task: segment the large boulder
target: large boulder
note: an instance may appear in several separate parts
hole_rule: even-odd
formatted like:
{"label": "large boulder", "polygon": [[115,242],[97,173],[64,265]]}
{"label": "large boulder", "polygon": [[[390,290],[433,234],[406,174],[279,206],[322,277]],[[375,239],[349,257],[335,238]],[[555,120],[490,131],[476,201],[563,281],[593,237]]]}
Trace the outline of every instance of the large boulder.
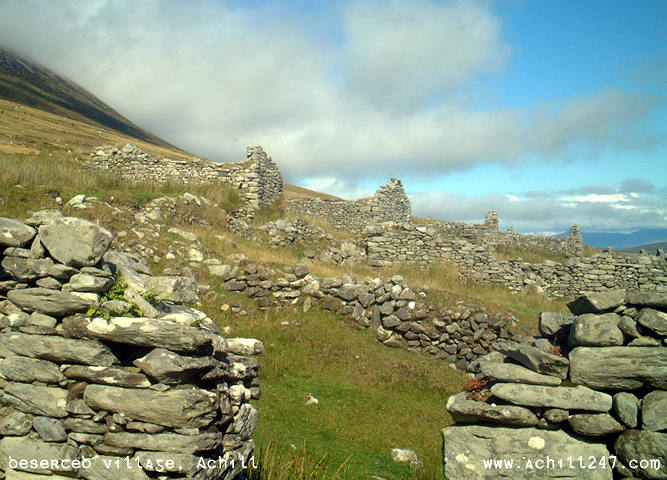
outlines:
{"label": "large boulder", "polygon": [[667,310],[667,292],[628,292],[626,299],[626,304],[654,308],[663,310]]}
{"label": "large boulder", "polygon": [[11,247],[22,247],[32,240],[36,233],[35,229],[18,220],[0,217],[0,246]]}
{"label": "large boulder", "polygon": [[573,383],[608,390],[635,390],[647,387],[651,387],[659,389],[667,389],[667,348],[661,347],[626,347],[616,346],[599,348],[583,347],[578,347],[570,352],[570,377]]}
{"label": "large boulder", "polygon": [[624,338],[623,333],[618,326],[621,317],[614,313],[601,314],[603,315],[587,314],[581,315],[575,319],[570,330],[570,335],[568,340],[569,346],[614,346],[623,345]]}
{"label": "large boulder", "polygon": [[87,220],[73,217],[65,217],[54,220],[51,224],[39,226],[39,238],[52,257],[62,264],[79,267],[96,265],[111,245],[113,235],[107,230]]}
{"label": "large boulder", "polygon": [[626,290],[611,290],[602,292],[588,293],[568,303],[569,308],[573,314],[578,315],[589,313],[599,313],[612,310],[621,305],[625,302],[626,294]]}
{"label": "large boulder", "polygon": [[[642,430],[628,430],[617,437],[614,446],[614,451],[623,464],[637,472],[640,478],[653,479],[662,479],[667,478],[667,463],[665,460],[667,457],[667,434]],[[659,467],[650,460],[658,459],[660,463]]]}
{"label": "large boulder", "polygon": [[642,403],[642,426],[643,430],[660,431],[667,429],[667,391],[657,390],[652,392],[651,392],[644,397]]}
{"label": "large boulder", "polygon": [[35,311],[49,315],[64,316],[84,312],[98,305],[99,298],[98,294],[90,293],[66,292],[42,288],[29,288],[9,291],[7,296],[12,302],[26,311],[32,312]]}
{"label": "large boulder", "polygon": [[644,308],[639,313],[636,319],[639,324],[659,335],[664,337],[667,336],[667,313],[648,308]]}
{"label": "large boulder", "polygon": [[534,407],[540,407],[557,408],[567,410],[580,410],[602,412],[608,412],[612,407],[612,397],[605,393],[595,391],[583,386],[571,387],[553,387],[538,385],[527,385],[519,384],[499,383],[491,386],[491,393],[495,396],[513,404]]}
{"label": "large boulder", "polygon": [[[533,428],[513,428],[497,426],[467,425],[454,425],[443,429],[443,463],[445,477],[458,480],[480,480],[501,478],[516,479],[543,478],[547,479],[580,478],[577,470],[573,470],[567,460],[569,456],[573,459],[594,457],[598,460],[604,458],[608,460],[609,453],[603,444],[585,442],[569,435],[561,430],[555,431]],[[612,470],[607,462],[607,468],[586,469],[585,478],[591,480],[612,480]],[[547,465],[547,458],[555,460],[553,464]],[[564,460],[559,466],[558,459]],[[493,463],[494,458],[498,463]]]}

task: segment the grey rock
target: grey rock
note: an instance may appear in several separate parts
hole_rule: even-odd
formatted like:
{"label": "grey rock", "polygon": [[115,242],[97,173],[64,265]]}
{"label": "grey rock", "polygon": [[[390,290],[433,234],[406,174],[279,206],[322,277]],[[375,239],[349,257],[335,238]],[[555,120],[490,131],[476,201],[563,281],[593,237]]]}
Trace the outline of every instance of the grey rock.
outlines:
{"label": "grey rock", "polygon": [[634,339],[627,344],[627,346],[636,347],[657,347],[661,346],[661,342],[657,339],[652,337],[645,336],[641,336]]}
{"label": "grey rock", "polygon": [[51,259],[40,259],[24,258],[12,256],[5,256],[1,263],[3,269],[9,274],[12,279],[22,282],[30,282],[42,277],[47,276],[50,269],[54,264]]}
{"label": "grey rock", "polygon": [[639,407],[640,401],[635,395],[627,392],[618,392],[613,397],[613,409],[615,414],[621,421],[624,424],[629,428],[636,428],[638,424]]}
{"label": "grey rock", "polygon": [[40,279],[35,282],[36,286],[39,287],[54,290],[60,290],[63,284],[62,282],[52,277],[46,277]]}
{"label": "grey rock", "polygon": [[547,375],[543,375],[521,366],[507,363],[479,362],[479,372],[483,375],[499,381],[513,383],[521,383],[543,385],[557,386],[561,384],[561,379],[557,377]]}
{"label": "grey rock", "polygon": [[64,420],[64,427],[68,430],[79,433],[104,434],[107,429],[107,425],[103,423],[96,422],[92,420],[81,418],[74,418],[70,417]]}
{"label": "grey rock", "polygon": [[32,335],[15,332],[11,332],[5,335],[9,349],[16,354],[36,358],[40,358],[58,363],[75,363],[100,366],[109,366],[119,363],[117,358],[105,345],[93,340],[75,340],[58,336],[42,335]]}
{"label": "grey rock", "polygon": [[67,281],[75,274],[79,272],[79,270],[73,267],[65,265],[59,264],[55,264],[49,269],[48,274],[49,276],[59,280]]}
{"label": "grey rock", "polygon": [[157,318],[160,314],[160,312],[136,291],[130,287],[124,291],[123,295],[125,300],[131,304],[135,305],[140,309],[141,315],[150,318]]}
{"label": "grey rock", "polygon": [[129,371],[119,367],[107,367],[93,366],[73,365],[65,368],[63,372],[66,377],[93,383],[135,388],[145,388],[150,387],[151,383],[145,375]]}
{"label": "grey rock", "polygon": [[152,378],[161,383],[168,384],[181,384],[186,383],[196,376],[210,369],[214,366],[210,357],[193,357],[183,356],[162,348],[156,348],[143,357],[136,360],[133,363]]}
{"label": "grey rock", "polygon": [[651,392],[644,397],[642,401],[642,429],[653,431],[661,431],[667,429],[667,391],[657,390]]}
{"label": "grey rock", "polygon": [[14,411],[3,418],[0,422],[0,435],[5,436],[22,436],[28,433],[32,428],[32,417],[20,411]]}
{"label": "grey rock", "polygon": [[[117,469],[115,463],[118,457],[102,455],[97,455],[91,458],[90,468],[81,468],[78,472],[80,476],[86,480],[149,480],[149,478],[142,468],[137,468],[135,463],[132,462],[128,468],[127,462],[121,461]],[[105,465],[113,465],[113,468],[109,468]]]}
{"label": "grey rock", "polygon": [[103,277],[90,275],[88,274],[80,273],[72,276],[69,281],[68,288],[74,291],[85,292],[105,292],[113,285],[114,281],[113,277]]}
{"label": "grey rock", "polygon": [[55,328],[57,321],[56,319],[50,316],[37,312],[33,312],[30,316],[28,320],[29,325],[37,326],[51,328]]}
{"label": "grey rock", "polygon": [[409,463],[413,465],[418,465],[421,463],[416,452],[412,450],[407,449],[393,448],[391,454],[393,461],[400,463]]}
{"label": "grey rock", "polygon": [[63,331],[67,336],[81,338],[93,338],[125,344],[148,347],[164,348],[180,352],[212,352],[211,334],[196,328],[158,319],[123,317],[113,317],[108,320],[99,317],[71,316],[63,319]]}
{"label": "grey rock", "polygon": [[52,418],[41,416],[35,416],[33,420],[33,425],[35,430],[43,441],[48,442],[61,442],[67,440],[67,435],[62,421]]}
{"label": "grey rock", "polygon": [[585,314],[576,318],[570,330],[570,336],[567,343],[571,346],[614,346],[623,345],[624,336],[618,325],[621,317],[614,313],[607,313],[601,315],[589,314]]}
{"label": "grey rock", "polygon": [[602,412],[608,412],[612,406],[612,397],[605,393],[595,391],[583,386],[571,387],[553,387],[537,385],[528,385],[504,383],[499,383],[491,386],[491,393],[499,398],[517,405],[536,407],[558,408],[568,410],[578,410]]}
{"label": "grey rock", "polygon": [[[44,442],[38,439],[34,439],[26,437],[6,437],[0,441],[0,465],[6,469],[8,457],[24,459],[28,462],[27,468],[21,468],[21,470],[42,474],[50,474],[47,478],[57,480],[65,480],[69,477],[54,474],[50,468],[43,468],[39,466],[39,462],[44,459],[72,460],[78,457],[77,449],[70,445]],[[7,480],[35,480],[42,477],[38,475],[30,475],[26,473],[7,469]],[[30,468],[31,461],[36,461],[36,468]]]}
{"label": "grey rock", "polygon": [[294,273],[298,279],[303,278],[310,273],[307,265],[300,263],[301,264],[296,264],[293,268]]}
{"label": "grey rock", "polygon": [[152,275],[150,268],[145,264],[141,258],[133,254],[111,250],[105,253],[103,259],[105,263],[116,277],[120,276],[130,287],[142,293],[148,290],[141,275]]}
{"label": "grey rock", "polygon": [[[532,473],[539,472],[539,478],[555,479],[576,478],[576,473],[564,461],[561,469],[556,462],[555,468],[533,469],[530,474],[523,475],[517,474],[517,470],[495,470],[491,473],[484,466],[484,459],[512,459],[524,469],[527,459],[533,461],[537,458],[543,459],[547,457],[557,459],[570,457],[575,458],[592,456],[596,458],[608,457],[609,453],[604,445],[582,441],[571,436],[561,430],[555,431],[533,428],[514,428],[498,426],[466,425],[453,425],[442,430],[443,440],[443,460],[444,474],[447,478],[459,480],[478,480],[504,477],[509,478],[533,478]],[[586,470],[586,478],[590,480],[612,480],[611,469]]]}
{"label": "grey rock", "polygon": [[265,352],[264,344],[260,340],[249,338],[228,338],[226,340],[229,352],[239,355],[263,355]]}
{"label": "grey rock", "polygon": [[98,296],[95,294],[88,294],[73,292],[65,292],[40,288],[29,288],[25,289],[8,291],[8,298],[15,304],[22,308],[23,310],[31,312],[35,311],[46,314],[59,316],[63,316],[86,311],[91,308],[95,307],[98,303]]}
{"label": "grey rock", "polygon": [[42,225],[53,223],[55,220],[63,218],[63,213],[59,210],[42,210],[33,213],[31,217],[25,221],[26,224],[34,227],[38,227]]}
{"label": "grey rock", "polygon": [[93,266],[99,262],[111,244],[113,236],[109,231],[87,220],[73,217],[66,217],[59,219],[55,219],[51,224],[39,226],[39,238],[52,257],[62,264],[78,267],[85,266]]}
{"label": "grey rock", "polygon": [[659,389],[667,389],[667,349],[662,347],[619,347],[598,348],[584,347],[578,347],[570,352],[570,378],[574,383],[595,388],[614,390],[635,390],[647,387],[651,387]]}
{"label": "grey rock", "polygon": [[103,410],[121,413],[132,419],[172,427],[189,427],[198,428],[208,426],[214,419],[218,410],[218,402],[216,394],[201,389],[193,388],[169,390],[161,392],[145,389],[134,389],[97,385],[89,385],[84,392],[84,400],[89,407],[98,411]]}
{"label": "grey rock", "polygon": [[576,316],[550,312],[541,312],[539,319],[539,331],[542,336],[550,338],[558,334],[563,331],[568,330],[570,326],[573,322]]}
{"label": "grey rock", "polygon": [[106,444],[117,447],[166,452],[189,453],[194,453],[215,450],[222,442],[222,435],[218,433],[206,433],[194,435],[182,435],[174,433],[157,433],[149,434],[145,433],[111,432],[107,432],[104,439]]}
{"label": "grey rock", "polygon": [[545,352],[535,347],[511,341],[499,341],[494,344],[493,348],[503,354],[517,361],[526,367],[536,372],[557,377],[562,379],[566,378],[569,365],[569,359]]}
{"label": "grey rock", "polygon": [[13,247],[22,247],[32,240],[36,233],[36,230],[20,221],[8,218],[0,217],[0,246]]}
{"label": "grey rock", "polygon": [[467,398],[467,392],[463,392],[449,397],[446,407],[456,422],[469,423],[484,422],[518,426],[535,426],[538,421],[537,416],[527,408],[510,405],[498,405],[470,399]]}
{"label": "grey rock", "polygon": [[144,275],[140,275],[148,291],[154,292],[160,297],[175,303],[196,303],[199,299],[197,279],[192,277],[178,276],[157,276],[153,277]]}
{"label": "grey rock", "polygon": [[59,388],[38,386],[36,385],[20,383],[9,383],[5,388],[2,398],[4,403],[24,412],[39,415],[58,418],[62,418],[67,416],[66,408],[67,391]]}
{"label": "grey rock", "polygon": [[623,333],[626,337],[633,338],[639,338],[641,335],[638,330],[636,321],[627,315],[623,315],[619,321],[618,327]]}
{"label": "grey rock", "polygon": [[611,290],[609,291],[588,293],[568,303],[568,306],[573,314],[580,315],[590,313],[599,313],[612,310],[625,303],[626,294],[626,290]]}
{"label": "grey rock", "polygon": [[569,415],[569,411],[561,409],[552,408],[545,411],[544,416],[549,422],[556,423],[561,423],[567,420]]}
{"label": "grey rock", "polygon": [[398,326],[401,322],[399,318],[397,316],[393,315],[389,315],[382,318],[382,325],[383,327],[388,329],[392,329]]}
{"label": "grey rock", "polygon": [[221,264],[223,265],[210,265],[208,268],[211,275],[224,277],[226,275],[232,271],[232,266],[225,264]]}
{"label": "grey rock", "polygon": [[49,361],[15,355],[10,355],[0,361],[0,373],[6,380],[30,383],[36,381],[47,383],[58,383],[66,379],[60,370],[59,366]]}
{"label": "grey rock", "polygon": [[632,292],[628,292],[626,299],[626,304],[644,307],[649,307],[663,310],[667,310],[667,292],[639,292],[636,291]]}
{"label": "grey rock", "polygon": [[667,456],[667,434],[642,430],[627,430],[618,436],[614,444],[614,451],[619,458],[625,465],[629,465],[631,460],[637,461],[643,459],[661,459],[661,465],[659,469],[651,468],[650,464],[643,468],[639,465],[635,471],[640,478],[651,479],[662,479],[667,478],[667,464],[664,460]]}
{"label": "grey rock", "polygon": [[121,315],[121,316],[129,311],[131,306],[130,303],[123,300],[109,300],[102,303],[101,308],[112,313],[117,315]]}
{"label": "grey rock", "polygon": [[636,317],[637,322],[646,328],[663,337],[667,337],[667,313],[648,308],[643,308]]}
{"label": "grey rock", "polygon": [[600,413],[596,414],[580,414],[570,415],[568,421],[573,430],[577,433],[587,436],[602,436],[623,431],[625,428],[610,415],[606,413]]}

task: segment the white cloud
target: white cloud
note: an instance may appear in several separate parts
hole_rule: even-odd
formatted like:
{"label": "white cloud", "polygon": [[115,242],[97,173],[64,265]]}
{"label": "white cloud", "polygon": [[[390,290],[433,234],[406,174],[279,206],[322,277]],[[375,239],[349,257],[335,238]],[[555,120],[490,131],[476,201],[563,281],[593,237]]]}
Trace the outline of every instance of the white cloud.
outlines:
{"label": "white cloud", "polygon": [[562,200],[569,202],[578,202],[601,203],[628,202],[629,200],[628,195],[617,193],[619,194],[591,194],[568,197],[564,197]]}

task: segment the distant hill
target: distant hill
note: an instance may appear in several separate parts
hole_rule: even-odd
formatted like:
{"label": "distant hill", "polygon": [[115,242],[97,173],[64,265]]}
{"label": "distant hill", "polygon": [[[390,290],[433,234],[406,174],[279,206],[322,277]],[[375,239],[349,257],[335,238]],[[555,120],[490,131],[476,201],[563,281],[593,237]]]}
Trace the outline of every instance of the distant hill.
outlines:
{"label": "distant hill", "polygon": [[123,134],[163,147],[174,147],[167,142],[134,124],[83,88],[43,67],[12,52],[0,48],[0,99],[11,101],[75,120],[101,125]]}
{"label": "distant hill", "polygon": [[[611,247],[618,250],[625,250],[644,247],[649,252],[649,244],[655,249],[652,245],[654,244],[667,242],[667,229],[642,229],[628,234],[611,232],[589,232],[581,231],[585,244],[600,248]],[[560,237],[568,236],[570,234],[565,232],[555,236]]]}
{"label": "distant hill", "polygon": [[667,249],[667,240],[662,242],[658,242],[647,244],[637,246],[623,249],[624,251],[633,252],[638,252],[643,249],[650,254],[654,254],[659,248],[664,250]]}

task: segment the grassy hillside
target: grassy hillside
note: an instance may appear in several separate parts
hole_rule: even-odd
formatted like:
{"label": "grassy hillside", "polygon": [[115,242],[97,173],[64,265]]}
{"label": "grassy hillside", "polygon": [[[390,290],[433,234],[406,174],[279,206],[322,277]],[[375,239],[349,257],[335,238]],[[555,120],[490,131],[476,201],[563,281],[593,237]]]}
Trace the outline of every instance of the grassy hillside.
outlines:
{"label": "grassy hillside", "polygon": [[0,99],[8,100],[68,118],[106,127],[117,132],[160,146],[174,148],[168,143],[134,124],[83,88],[43,67],[6,50],[0,49]]}

